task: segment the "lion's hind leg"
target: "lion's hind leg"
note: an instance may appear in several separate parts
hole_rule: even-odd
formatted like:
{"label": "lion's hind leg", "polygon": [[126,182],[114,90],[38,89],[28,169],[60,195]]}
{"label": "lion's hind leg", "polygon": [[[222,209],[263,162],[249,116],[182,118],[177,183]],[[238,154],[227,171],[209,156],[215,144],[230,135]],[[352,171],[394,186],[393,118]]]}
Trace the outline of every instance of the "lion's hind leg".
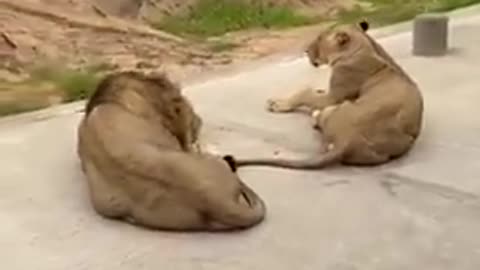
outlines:
{"label": "lion's hind leg", "polygon": [[129,218],[131,223],[153,229],[158,230],[189,231],[205,230],[209,228],[208,219],[209,218],[204,215],[196,208],[173,199],[167,199],[160,201],[156,201],[155,206],[151,207],[143,203],[139,203],[134,206],[131,217]]}
{"label": "lion's hind leg", "polygon": [[125,218],[128,216],[130,209],[130,205],[125,195],[120,189],[109,184],[108,182],[100,173],[92,163],[85,163],[84,166],[86,175],[88,182],[88,187],[91,201],[96,212],[101,215],[108,218],[119,219]]}

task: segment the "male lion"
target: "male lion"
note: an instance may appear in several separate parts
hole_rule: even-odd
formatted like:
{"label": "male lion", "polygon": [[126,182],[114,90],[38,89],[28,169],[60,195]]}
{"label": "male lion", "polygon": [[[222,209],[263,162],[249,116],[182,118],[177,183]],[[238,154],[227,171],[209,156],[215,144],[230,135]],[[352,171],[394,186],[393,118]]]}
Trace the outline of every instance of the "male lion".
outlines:
{"label": "male lion", "polygon": [[268,111],[277,112],[289,112],[304,106],[310,109],[315,122],[314,126],[322,130],[325,143],[328,147],[325,154],[308,160],[262,159],[236,161],[236,166],[261,165],[301,169],[319,169],[334,163],[340,163],[352,165],[378,165],[401,156],[410,150],[419,134],[422,126],[423,98],[416,84],[386,52],[383,48],[366,33],[369,27],[368,23],[364,21],[356,25],[333,26],[323,31],[319,35],[308,47],[306,53],[311,64],[316,67],[327,64],[332,68],[329,91],[307,89],[296,93],[286,99],[272,100],[267,102]]}
{"label": "male lion", "polygon": [[120,72],[106,77],[100,84],[86,106],[85,115],[78,128],[78,152],[87,181],[92,204],[97,213],[108,218],[123,220],[154,229],[173,230],[205,230],[209,231],[245,229],[260,223],[264,218],[266,210],[264,202],[257,194],[241,181],[229,160],[193,151],[192,144],[196,141],[202,122],[179,88],[162,75],[147,75],[136,72]]}

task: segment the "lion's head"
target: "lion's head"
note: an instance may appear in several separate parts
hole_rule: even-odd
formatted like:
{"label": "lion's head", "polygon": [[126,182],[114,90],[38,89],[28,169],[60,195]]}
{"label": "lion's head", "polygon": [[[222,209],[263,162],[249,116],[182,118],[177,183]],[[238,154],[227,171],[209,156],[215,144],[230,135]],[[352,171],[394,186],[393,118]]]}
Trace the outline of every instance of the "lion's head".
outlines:
{"label": "lion's head", "polygon": [[352,25],[338,25],[329,27],[323,30],[308,46],[306,50],[306,53],[310,63],[315,67],[330,64],[341,55],[348,54],[349,52],[353,52],[358,49],[358,47],[365,43],[364,34],[369,28],[369,23],[366,21],[362,21]]}

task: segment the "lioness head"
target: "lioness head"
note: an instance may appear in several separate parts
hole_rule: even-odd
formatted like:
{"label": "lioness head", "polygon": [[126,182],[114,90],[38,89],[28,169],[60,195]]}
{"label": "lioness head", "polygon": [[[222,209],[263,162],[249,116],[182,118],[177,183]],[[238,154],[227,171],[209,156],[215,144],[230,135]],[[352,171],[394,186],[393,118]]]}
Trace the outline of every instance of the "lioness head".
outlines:
{"label": "lioness head", "polygon": [[357,24],[351,25],[332,26],[322,31],[307,47],[306,52],[309,61],[315,68],[323,65],[330,64],[341,55],[347,54],[350,52],[354,52],[361,44],[362,39],[364,38],[363,34],[369,29],[369,25],[367,21],[362,21]]}

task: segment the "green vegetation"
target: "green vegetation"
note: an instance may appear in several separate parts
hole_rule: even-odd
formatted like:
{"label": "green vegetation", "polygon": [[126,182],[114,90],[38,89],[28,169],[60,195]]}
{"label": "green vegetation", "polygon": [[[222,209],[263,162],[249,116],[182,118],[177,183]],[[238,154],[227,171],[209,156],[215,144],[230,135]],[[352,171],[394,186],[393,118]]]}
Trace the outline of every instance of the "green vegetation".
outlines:
{"label": "green vegetation", "polygon": [[25,112],[34,111],[38,109],[40,109],[44,106],[31,105],[31,104],[18,103],[12,104],[14,103],[10,104],[4,104],[0,105],[0,116],[5,116],[12,115]]}
{"label": "green vegetation", "polygon": [[240,46],[239,44],[223,40],[218,40],[220,41],[211,41],[208,47],[210,51],[214,52],[218,52],[229,51],[236,48]]}
{"label": "green vegetation", "polygon": [[283,28],[297,26],[307,24],[313,22],[313,19],[296,13],[290,8],[283,6],[269,6],[253,1],[250,3],[240,0],[200,0],[192,8],[188,14],[178,15],[173,15],[165,18],[159,22],[153,22],[154,27],[179,35],[190,35],[204,37],[221,35],[233,31],[254,28]]}
{"label": "green vegetation", "polygon": [[352,10],[343,12],[338,15],[338,19],[345,23],[349,23],[357,21],[360,19],[365,18],[369,20],[373,26],[382,26],[390,24],[409,20],[414,18],[417,14],[425,12],[446,12],[457,8],[464,7],[477,3],[480,3],[480,0],[360,0],[356,8]]}
{"label": "green vegetation", "polygon": [[65,92],[66,99],[63,101],[68,102],[80,100],[87,98],[95,89],[101,78],[97,73],[97,67],[88,68],[83,70],[62,69],[49,67],[40,67],[32,70],[31,76],[31,80],[38,81],[45,81],[53,83],[57,88]]}
{"label": "green vegetation", "polygon": [[30,70],[30,78],[19,82],[12,82],[0,81],[0,116],[4,116],[41,109],[51,105],[51,99],[56,98],[60,102],[70,102],[85,99],[94,91],[101,78],[98,74],[103,67],[94,66],[81,70],[75,70],[62,68],[52,65],[42,65],[44,66],[35,67]]}
{"label": "green vegetation", "polygon": [[[229,0],[199,0],[187,14],[173,14],[151,24],[156,28],[182,36],[201,37],[217,36],[234,31],[256,28],[287,28],[319,22],[321,18],[314,18],[299,14],[291,8],[284,6],[274,6],[262,4],[261,1]],[[335,20],[344,23],[354,22],[366,17],[373,26],[381,26],[404,21],[412,19],[416,15],[423,12],[444,12],[478,3],[480,0],[358,0],[358,5],[354,9],[341,12],[334,18],[322,18],[322,20]],[[213,49],[226,50],[234,47],[227,44],[220,44]]]}

